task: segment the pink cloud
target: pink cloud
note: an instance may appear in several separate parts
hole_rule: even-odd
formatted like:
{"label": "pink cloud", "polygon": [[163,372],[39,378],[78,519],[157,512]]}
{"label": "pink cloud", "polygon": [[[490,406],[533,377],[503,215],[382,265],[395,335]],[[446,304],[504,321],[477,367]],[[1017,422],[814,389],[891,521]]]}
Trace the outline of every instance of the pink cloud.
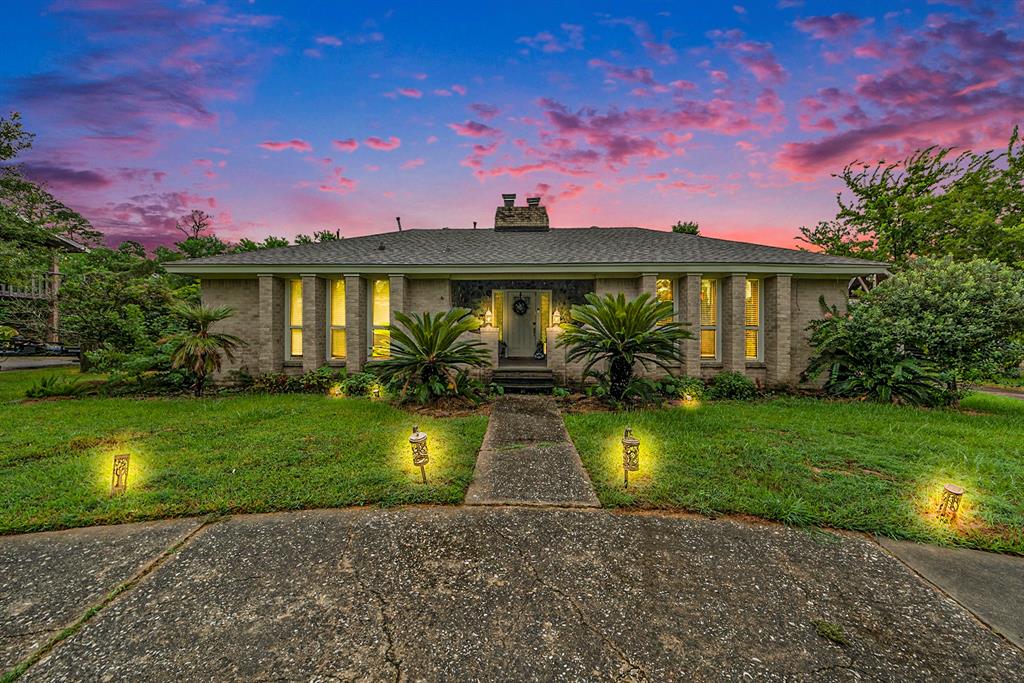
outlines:
{"label": "pink cloud", "polygon": [[369,148],[380,151],[391,151],[400,147],[401,142],[399,138],[391,135],[387,140],[375,136],[371,136],[366,139],[364,143]]}
{"label": "pink cloud", "polygon": [[500,134],[498,130],[485,124],[474,121],[468,120],[464,123],[451,123],[447,126],[454,131],[457,135],[465,137],[477,137],[494,136]]}
{"label": "pink cloud", "polygon": [[421,98],[423,94],[421,90],[414,88],[398,88],[397,92],[405,97],[412,98]]}
{"label": "pink cloud", "polygon": [[410,170],[422,166],[426,163],[424,158],[415,158],[414,159],[410,159],[401,164],[400,168],[406,170]]}
{"label": "pink cloud", "polygon": [[426,142],[428,144],[433,144],[437,142],[438,141],[438,137],[434,135],[431,135],[427,137]]}
{"label": "pink cloud", "polygon": [[637,82],[649,85],[655,85],[653,73],[650,69],[641,67],[629,68],[614,65],[599,59],[590,59],[587,64],[592,68],[601,69],[604,73],[606,78],[627,82]]}
{"label": "pink cloud", "polygon": [[299,139],[293,139],[285,141],[267,141],[260,143],[259,147],[267,150],[276,152],[290,150],[301,152],[311,152],[313,148],[309,142]]}
{"label": "pink cloud", "polygon": [[563,37],[557,37],[549,31],[542,31],[533,36],[525,36],[516,39],[516,43],[524,45],[530,48],[539,50],[545,53],[561,53],[570,49],[579,50],[583,48],[583,27],[579,25],[563,23],[560,27],[564,33]]}
{"label": "pink cloud", "polygon": [[465,96],[469,90],[466,87],[459,84],[453,84],[450,89],[461,96]]}
{"label": "pink cloud", "polygon": [[353,152],[360,146],[357,140],[350,138],[348,139],[337,139],[332,141],[332,146],[337,149],[344,152]]}
{"label": "pink cloud", "polygon": [[803,19],[799,19],[793,23],[798,30],[809,34],[816,39],[826,40],[840,38],[850,35],[873,22],[873,18],[863,18],[847,13],[836,13],[828,16],[814,16]]}
{"label": "pink cloud", "polygon": [[615,19],[609,19],[604,22],[609,25],[622,25],[628,27],[640,41],[642,46],[650,58],[659,64],[664,65],[674,64],[677,60],[676,50],[667,42],[657,40],[654,33],[646,22],[630,17]]}
{"label": "pink cloud", "polygon": [[347,194],[355,189],[357,185],[356,181],[350,178],[344,176],[342,167],[335,167],[332,171],[328,179],[323,183],[319,185],[317,189],[322,192],[342,194]]}
{"label": "pink cloud", "polygon": [[885,53],[885,49],[882,43],[878,41],[871,41],[855,47],[853,53],[855,57],[863,59],[881,59]]}
{"label": "pink cloud", "polygon": [[450,90],[444,89],[436,89],[432,91],[434,95],[445,97],[449,97],[453,94]]}
{"label": "pink cloud", "polygon": [[343,42],[340,38],[332,35],[322,35],[315,38],[315,44],[337,47],[342,46]]}
{"label": "pink cloud", "polygon": [[472,103],[469,108],[482,118],[486,120],[490,120],[496,117],[500,110],[495,106],[482,103]]}

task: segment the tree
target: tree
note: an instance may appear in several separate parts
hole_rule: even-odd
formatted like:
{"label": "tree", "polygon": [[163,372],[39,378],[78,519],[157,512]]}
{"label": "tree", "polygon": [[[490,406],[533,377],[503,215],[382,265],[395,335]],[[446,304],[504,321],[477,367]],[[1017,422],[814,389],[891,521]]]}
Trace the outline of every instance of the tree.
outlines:
{"label": "tree", "polygon": [[209,230],[212,224],[212,218],[202,210],[193,209],[190,213],[180,217],[175,224],[176,229],[185,236],[185,240],[200,238]]}
{"label": "tree", "polygon": [[[948,257],[941,259],[918,259],[851,304],[846,316],[838,316],[835,312],[812,324],[811,342],[816,354],[811,363],[811,374],[830,368],[831,380],[842,380],[856,373],[873,375],[872,382],[884,384],[918,374],[927,382],[930,369],[942,374],[951,400],[955,400],[962,382],[986,378],[1020,363],[1024,356],[1024,273],[992,261],[976,260],[960,263]],[[833,367],[840,351],[848,357],[841,367]]]}
{"label": "tree", "polygon": [[334,241],[342,239],[339,232],[324,229],[313,233],[312,237],[305,234],[297,234],[295,240],[296,244],[301,245]]}
{"label": "tree", "polygon": [[455,308],[443,313],[406,314],[395,311],[396,325],[391,327],[391,356],[374,365],[373,370],[385,383],[401,385],[400,399],[404,400],[411,393],[419,403],[427,403],[437,398],[456,394],[460,384],[460,374],[465,371],[459,366],[482,367],[489,364],[490,357],[482,342],[477,340],[463,341],[459,339],[462,334],[476,330],[481,323],[467,308]]}
{"label": "tree", "polygon": [[234,351],[245,343],[235,335],[210,331],[211,326],[232,316],[234,310],[227,306],[211,307],[200,304],[182,304],[174,307],[172,312],[184,322],[185,330],[169,336],[166,340],[171,345],[171,363],[173,368],[185,368],[194,376],[194,393],[197,398],[202,396],[208,377],[222,368],[222,355],[231,360],[234,356]]}
{"label": "tree", "polygon": [[632,381],[637,362],[647,370],[653,365],[669,371],[669,364],[681,360],[679,342],[692,336],[683,323],[672,320],[674,309],[671,301],[661,301],[647,293],[629,301],[621,293],[617,297],[610,294],[600,297],[591,293],[586,295],[587,304],[572,306],[572,321],[559,338],[557,345],[568,348],[567,361],[585,361],[584,374],[589,373],[597,363],[608,362],[609,391],[613,399],[620,402]]}
{"label": "tree", "polygon": [[960,260],[981,258],[1019,266],[1024,265],[1024,156],[1016,127],[1004,152],[965,152],[953,157],[953,148],[931,147],[917,151],[900,163],[850,164],[838,176],[846,186],[847,196],[837,194],[839,210],[834,221],[824,222],[813,228],[801,227],[798,240],[831,254],[875,257],[903,266],[917,256],[941,257],[948,255]]}
{"label": "tree", "polygon": [[680,221],[672,226],[672,232],[693,235],[699,235],[699,224],[694,221],[688,221],[684,222]]}

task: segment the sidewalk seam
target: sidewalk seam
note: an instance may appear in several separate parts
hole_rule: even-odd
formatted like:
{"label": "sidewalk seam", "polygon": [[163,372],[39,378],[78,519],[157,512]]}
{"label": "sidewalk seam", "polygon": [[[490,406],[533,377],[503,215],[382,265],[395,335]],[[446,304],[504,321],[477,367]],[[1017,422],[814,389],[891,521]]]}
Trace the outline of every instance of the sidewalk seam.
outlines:
{"label": "sidewalk seam", "polygon": [[30,668],[52,652],[64,641],[72,637],[124,593],[129,592],[150,574],[157,570],[166,560],[176,553],[201,531],[218,520],[206,518],[197,526],[161,552],[152,560],[104,596],[98,603],[87,608],[74,622],[63,628],[43,645],[0,676],[0,683],[12,683],[25,674]]}

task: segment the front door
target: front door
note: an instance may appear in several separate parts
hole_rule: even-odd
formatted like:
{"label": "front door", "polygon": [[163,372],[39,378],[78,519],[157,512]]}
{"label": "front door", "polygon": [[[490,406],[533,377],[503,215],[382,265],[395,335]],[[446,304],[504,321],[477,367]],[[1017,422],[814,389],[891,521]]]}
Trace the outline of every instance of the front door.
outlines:
{"label": "front door", "polygon": [[532,357],[535,352],[538,338],[537,322],[538,318],[538,299],[536,291],[526,290],[508,290],[504,294],[505,341],[507,345],[507,356],[515,358]]}

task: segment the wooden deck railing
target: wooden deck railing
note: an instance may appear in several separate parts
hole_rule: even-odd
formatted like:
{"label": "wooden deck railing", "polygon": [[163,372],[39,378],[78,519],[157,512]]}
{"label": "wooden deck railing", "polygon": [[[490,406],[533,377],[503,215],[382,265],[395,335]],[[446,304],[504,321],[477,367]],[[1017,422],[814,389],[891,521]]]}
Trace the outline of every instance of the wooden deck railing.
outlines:
{"label": "wooden deck railing", "polygon": [[48,274],[34,275],[25,284],[6,284],[0,283],[0,298],[23,299],[49,299],[52,294],[52,276]]}

